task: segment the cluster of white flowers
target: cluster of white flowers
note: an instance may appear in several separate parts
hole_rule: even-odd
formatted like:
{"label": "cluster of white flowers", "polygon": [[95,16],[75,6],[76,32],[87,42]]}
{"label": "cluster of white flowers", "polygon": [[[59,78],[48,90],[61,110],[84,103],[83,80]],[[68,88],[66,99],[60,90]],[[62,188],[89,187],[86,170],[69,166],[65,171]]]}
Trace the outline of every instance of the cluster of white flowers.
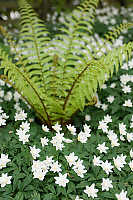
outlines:
{"label": "cluster of white flowers", "polygon": [[22,120],[26,120],[27,116],[27,113],[24,112],[24,110],[21,110],[17,113],[16,111],[15,116],[15,121]]}
{"label": "cluster of white flowers", "polygon": [[56,135],[52,137],[52,140],[50,141],[53,145],[54,146],[56,147],[56,150],[61,150],[65,147],[64,146],[63,142],[68,143],[74,142],[72,140],[68,139],[67,140],[64,136],[64,133],[60,133],[61,129],[62,131],[61,124],[60,126],[57,122],[54,126],[51,127],[56,131]]}
{"label": "cluster of white flowers", "polygon": [[110,115],[109,117],[108,113],[105,117],[104,115],[104,119],[101,121],[99,121],[99,124],[98,129],[101,129],[104,133],[108,133],[108,123],[112,122],[112,119]]}
{"label": "cluster of white flowers", "polygon": [[112,148],[118,146],[120,146],[120,142],[119,144],[118,139],[117,133],[116,135],[113,130],[109,130],[107,136],[111,142],[111,146]]}
{"label": "cluster of white flowers", "polygon": [[84,162],[82,160],[78,159],[78,156],[76,156],[75,157],[74,152],[71,153],[67,156],[65,156],[66,159],[69,164],[70,167],[73,165],[72,169],[74,169],[75,173],[82,178],[84,178],[84,174],[88,171],[84,168],[86,167],[82,164]]}
{"label": "cluster of white flowers", "polygon": [[0,107],[0,126],[6,125],[6,119],[10,118],[9,117],[9,116],[6,115],[6,112],[5,114],[2,108],[3,107]]}
{"label": "cluster of white flowers", "polygon": [[22,124],[21,124],[19,129],[16,130],[16,135],[20,136],[19,137],[19,141],[22,141],[24,145],[26,142],[30,142],[29,141],[30,134],[26,134],[28,131],[29,133],[30,127],[30,122],[29,124],[26,120],[26,122],[22,122]]}
{"label": "cluster of white flowers", "polygon": [[[125,137],[124,136],[126,136],[126,138],[128,142],[130,142],[133,141],[133,133],[131,132],[131,133],[129,133],[126,131],[126,125],[123,122],[122,123],[119,123],[119,132],[120,132],[120,139],[123,141],[125,140]],[[131,125],[130,128],[132,128],[132,121],[131,121]],[[132,119],[131,119],[132,120]]]}
{"label": "cluster of white flowers", "polygon": [[[46,157],[46,160],[42,161],[36,160],[38,161],[34,160],[33,159],[32,170],[34,178],[36,178],[42,181],[43,179],[44,181],[44,178],[49,169],[50,165],[51,166],[53,162],[52,158],[53,159],[52,155],[51,157]],[[37,150],[36,155],[35,157],[35,151],[34,154],[34,158],[39,157],[38,154],[40,151],[38,152]]]}
{"label": "cluster of white flowers", "polygon": [[[11,180],[12,176],[8,176],[6,172],[6,174],[2,173],[2,176],[0,178],[0,183],[1,187],[5,187],[7,184],[11,184]],[[8,166],[6,166],[7,164],[7,163],[11,161],[8,157],[8,155],[2,154],[1,153],[0,164],[0,169],[2,169]]]}
{"label": "cluster of white flowers", "polygon": [[81,131],[78,135],[78,141],[80,141],[82,143],[86,143],[88,138],[92,135],[90,134],[91,130],[90,125],[89,127],[86,123],[83,127],[84,129],[84,131]]}
{"label": "cluster of white flowers", "polygon": [[38,161],[34,160],[33,161],[32,169],[33,175],[33,177],[38,179],[42,181],[44,180],[45,176],[49,170],[50,171],[51,171],[55,173],[58,173],[59,175],[58,177],[54,177],[56,181],[54,182],[60,186],[65,187],[66,187],[66,184],[70,181],[67,178],[67,174],[62,175],[60,172],[62,171],[61,166],[62,165],[57,162],[59,161],[54,161],[53,158],[53,156],[49,157],[47,156],[45,160],[41,161],[37,160]]}

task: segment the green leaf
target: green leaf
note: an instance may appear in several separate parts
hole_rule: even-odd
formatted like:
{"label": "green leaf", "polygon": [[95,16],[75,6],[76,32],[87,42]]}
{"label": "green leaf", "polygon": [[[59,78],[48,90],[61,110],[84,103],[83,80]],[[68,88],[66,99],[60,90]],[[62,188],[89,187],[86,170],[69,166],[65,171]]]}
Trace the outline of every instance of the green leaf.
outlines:
{"label": "green leaf", "polygon": [[67,192],[68,194],[74,192],[76,192],[75,185],[73,182],[69,182],[68,184],[68,188]]}
{"label": "green leaf", "polygon": [[40,194],[35,191],[34,192],[33,196],[32,194],[32,199],[30,200],[41,200]]}
{"label": "green leaf", "polygon": [[14,199],[15,200],[24,200],[24,196],[22,192],[18,192]]}
{"label": "green leaf", "polygon": [[27,186],[31,183],[32,179],[33,179],[31,175],[29,175],[23,180],[22,184],[21,188],[22,186],[22,190],[24,190],[26,187]]}

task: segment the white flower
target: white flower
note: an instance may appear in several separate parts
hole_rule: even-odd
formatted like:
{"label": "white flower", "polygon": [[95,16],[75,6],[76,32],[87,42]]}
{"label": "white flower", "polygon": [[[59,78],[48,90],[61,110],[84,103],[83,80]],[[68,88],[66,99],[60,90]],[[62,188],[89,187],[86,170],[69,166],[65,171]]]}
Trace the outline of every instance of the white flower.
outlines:
{"label": "white flower", "polygon": [[76,135],[76,128],[70,124],[71,125],[67,125],[68,130],[70,131],[72,135]]}
{"label": "white flower", "polygon": [[112,171],[113,167],[111,164],[111,163],[108,162],[108,160],[105,161],[107,162],[102,162],[101,166],[104,171],[108,174],[112,172],[114,171]]}
{"label": "white flower", "polygon": [[123,85],[122,91],[125,93],[130,93],[131,91],[131,87],[128,85],[129,86]]}
{"label": "white flower", "polygon": [[133,116],[132,114],[131,120],[133,123]]}
{"label": "white flower", "polygon": [[130,82],[130,76],[128,74],[124,74],[120,76],[120,80],[123,85],[126,85],[129,80]]}
{"label": "white flower", "polygon": [[2,80],[0,80],[0,86],[4,86],[5,84],[6,83]]}
{"label": "white flower", "polygon": [[56,136],[53,136],[51,141],[50,141],[53,145],[54,146],[56,147],[56,150],[62,150],[64,146],[62,142],[63,142],[65,138],[64,137],[63,138],[64,134],[63,132],[62,134],[58,132],[57,134],[56,132]]}
{"label": "white flower", "polygon": [[110,86],[110,88],[115,88],[116,84],[114,83],[113,82]]}
{"label": "white flower", "polygon": [[112,103],[114,100],[114,96],[109,95],[111,96],[107,97],[107,101],[110,103]]}
{"label": "white flower", "polygon": [[124,101],[126,102],[124,103],[123,106],[128,107],[132,107],[132,103],[130,99]]}
{"label": "white flower", "polygon": [[8,92],[7,93],[4,97],[4,100],[7,101],[11,101],[12,97],[12,93],[10,91]]}
{"label": "white flower", "polygon": [[97,197],[97,195],[98,189],[95,189],[95,184],[94,183],[89,187],[90,186],[86,186],[86,189],[83,191],[89,196],[87,197],[92,197],[93,198]]}
{"label": "white flower", "polygon": [[49,132],[49,130],[47,126],[45,125],[44,127],[44,123],[42,126],[42,130],[45,132]]}
{"label": "white flower", "polygon": [[24,145],[26,142],[30,142],[29,141],[30,134],[19,134],[19,141],[22,141]]}
{"label": "white flower", "polygon": [[111,146],[112,148],[116,146],[119,146],[120,144],[119,142],[118,144],[118,139],[117,135],[112,131],[114,130],[109,130],[108,133],[107,137],[108,137],[111,142]]}
{"label": "white flower", "polygon": [[6,174],[2,173],[2,176],[0,178],[0,183],[1,187],[5,187],[7,184],[11,184],[11,180],[12,176],[8,176],[6,172]]}
{"label": "white flower", "polygon": [[29,124],[26,120],[26,122],[22,122],[22,125],[21,123],[20,127],[27,132],[30,130],[30,122]]}
{"label": "white flower", "polygon": [[72,143],[74,141],[66,138],[65,138],[62,140],[66,143]]}
{"label": "white flower", "polygon": [[22,110],[20,106],[20,103],[16,103],[15,105],[14,103],[14,107],[16,110],[18,114],[21,110]]}
{"label": "white flower", "polygon": [[13,97],[14,95],[14,99],[17,103],[21,97],[21,95],[16,91],[15,90]]}
{"label": "white flower", "polygon": [[108,115],[108,113],[105,117],[104,115],[104,121],[105,123],[109,123],[113,121],[112,120],[111,116]]}
{"label": "white flower", "polygon": [[57,123],[53,126],[52,127],[57,133],[61,131],[62,130],[61,125],[60,125]]}
{"label": "white flower", "polygon": [[131,169],[132,172],[133,170],[133,160],[129,162],[129,166]]}
{"label": "white flower", "polygon": [[7,163],[11,161],[12,160],[8,159],[8,155],[2,154],[1,153],[0,164],[0,169],[5,168]]}
{"label": "white flower", "polygon": [[0,126],[6,125],[6,121],[2,116],[1,114],[0,119]]}
{"label": "white flower", "polygon": [[4,112],[1,106],[0,109],[0,114]]}
{"label": "white flower", "polygon": [[77,168],[76,164],[73,168],[76,174],[82,178],[84,178],[84,174],[88,171],[84,169],[86,168],[82,165],[78,166]]}
{"label": "white flower", "polygon": [[36,178],[42,181],[42,179],[43,181],[46,174],[48,171],[38,170],[36,171],[34,171],[33,174],[34,178]]}
{"label": "white flower", "polygon": [[112,182],[113,181],[108,178],[107,179],[103,178],[102,181],[103,181],[101,185],[102,185],[102,191],[107,190],[105,191],[109,191],[110,188],[113,188]]}
{"label": "white flower", "polygon": [[102,120],[103,121],[99,121],[99,124],[98,129],[102,129],[103,132],[107,133],[108,131],[108,127],[106,122]]}
{"label": "white flower", "polygon": [[20,112],[15,114],[15,121],[21,120],[25,120],[27,117],[27,113],[25,113],[22,109]]}
{"label": "white flower", "polygon": [[30,145],[30,153],[31,153],[33,158],[35,159],[40,156],[39,154],[41,150],[36,148],[35,146],[31,147]]}
{"label": "white flower", "polygon": [[130,153],[130,157],[133,158],[133,152],[131,148]]}
{"label": "white flower", "polygon": [[76,200],[84,200],[80,198],[79,198],[78,194],[75,199]]}
{"label": "white flower", "polygon": [[121,141],[125,141],[125,139],[123,135],[120,135],[120,139]]}
{"label": "white flower", "polygon": [[32,168],[32,172],[36,171],[41,170],[41,168],[42,162],[39,160],[35,161],[37,160],[33,160]]}
{"label": "white flower", "polygon": [[101,108],[105,111],[107,110],[108,106],[109,105],[103,104],[101,104]]}
{"label": "white flower", "polygon": [[63,175],[60,173],[59,172],[59,177],[54,177],[56,181],[54,182],[60,186],[65,187],[66,187],[66,185],[69,181],[67,178],[67,173]]}
{"label": "white flower", "polygon": [[53,171],[55,174],[55,172],[59,172],[62,171],[60,163],[59,165],[57,160],[56,162],[53,163],[51,167],[50,171]]}
{"label": "white flower", "polygon": [[26,130],[21,128],[16,130],[16,135],[22,135],[26,133]]}
{"label": "white flower", "polygon": [[102,89],[106,89],[107,87],[106,83],[105,85],[104,83],[101,87]]}
{"label": "white flower", "polygon": [[82,143],[86,143],[88,138],[87,137],[85,133],[81,131],[78,135],[78,141],[80,141]]}
{"label": "white flower", "polygon": [[96,157],[94,154],[93,162],[94,166],[100,166],[102,162],[100,159],[100,155],[99,157]]}
{"label": "white flower", "polygon": [[109,148],[105,146],[105,142],[102,144],[98,144],[98,145],[97,149],[101,152],[99,153],[107,153],[107,151]]}
{"label": "white flower", "polygon": [[75,157],[74,152],[73,152],[68,155],[70,156],[65,156],[66,159],[69,164],[70,168],[72,165],[75,165],[75,163],[78,158],[78,156],[76,156]]}
{"label": "white flower", "polygon": [[74,167],[74,168],[78,168],[83,165],[82,162],[83,164],[83,160],[77,159],[79,160],[75,162]]}
{"label": "white flower", "polygon": [[133,122],[130,123],[130,128],[133,128]]}
{"label": "white flower", "polygon": [[116,167],[120,172],[122,167],[123,168],[126,163],[125,161],[126,157],[125,155],[124,157],[122,153],[119,157],[118,155],[117,158],[113,158],[115,167]]}
{"label": "white flower", "polygon": [[120,194],[115,194],[115,195],[117,199],[118,200],[128,200],[130,199],[126,197],[127,193],[127,191],[123,192],[125,191],[123,189]]}
{"label": "white flower", "polygon": [[121,67],[122,69],[127,70],[128,70],[128,66],[127,63],[124,63]]}
{"label": "white flower", "polygon": [[54,161],[53,160],[53,156],[48,157],[47,155],[46,158],[46,159],[47,160],[43,161],[48,167],[52,165]]}
{"label": "white flower", "polygon": [[83,124],[84,131],[87,137],[90,137],[91,136],[90,132],[91,132],[90,124],[89,127],[86,123],[84,126]]}
{"label": "white flower", "polygon": [[2,118],[7,119],[10,117],[5,114],[7,113],[3,113],[1,114]]}
{"label": "white flower", "polygon": [[126,135],[127,134],[126,129],[126,125],[123,123],[119,123],[119,130],[121,135]]}
{"label": "white flower", "polygon": [[133,133],[127,133],[127,138],[128,142],[129,142],[133,141]]}
{"label": "white flower", "polygon": [[41,138],[41,143],[43,147],[46,145],[48,145],[48,141],[50,141],[45,137],[43,138]]}
{"label": "white flower", "polygon": [[85,115],[85,121],[90,121],[91,120],[91,116],[89,115]]}

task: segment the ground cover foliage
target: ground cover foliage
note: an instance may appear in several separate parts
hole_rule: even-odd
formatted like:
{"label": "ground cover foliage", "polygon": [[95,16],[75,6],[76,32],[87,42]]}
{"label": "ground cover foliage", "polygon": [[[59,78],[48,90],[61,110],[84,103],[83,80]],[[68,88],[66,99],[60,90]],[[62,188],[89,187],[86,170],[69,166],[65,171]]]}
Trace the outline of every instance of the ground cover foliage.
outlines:
{"label": "ground cover foliage", "polygon": [[100,89],[105,80],[105,74],[107,79],[112,75],[114,70],[118,71],[118,67],[122,65],[124,61],[130,59],[133,46],[132,41],[126,43],[114,48],[114,41],[120,34],[124,30],[132,27],[133,23],[122,23],[111,31],[105,34],[104,38],[98,39],[93,36],[93,25],[95,17],[95,12],[97,5],[98,7],[99,0],[85,0],[70,14],[65,19],[57,34],[52,39],[46,27],[36,14],[29,3],[25,0],[19,0],[19,3],[21,18],[19,39],[17,45],[11,38],[1,25],[0,29],[2,33],[7,39],[10,45],[10,53],[8,54],[1,48],[0,53],[1,63],[0,68],[2,69],[3,73],[0,78],[9,82],[31,106],[35,111],[37,116],[42,122],[47,124],[50,129],[57,121],[62,125],[66,124],[77,111],[78,110],[82,111],[86,105],[92,105],[95,99],[94,96],[99,86]]}
{"label": "ground cover foliage", "polygon": [[[73,117],[71,125],[62,127],[58,124],[53,126],[54,131],[51,132],[46,126],[40,124],[36,119],[35,114],[31,108],[25,102],[7,83],[0,81],[0,99],[1,103],[0,116],[0,152],[1,156],[0,161],[0,200],[23,200],[27,199],[36,200],[82,200],[95,199],[99,200],[108,199],[124,200],[133,199],[133,131],[132,93],[133,81],[133,61],[131,57],[130,62],[123,64],[117,75],[114,73],[112,78],[107,81],[98,92],[98,100],[96,106],[86,106],[83,112],[79,112]],[[101,23],[106,28],[102,30],[111,29],[110,14],[112,9],[116,13],[116,8],[106,8],[108,14],[103,24],[103,17],[98,12],[98,23],[100,27]],[[118,46],[123,44],[124,37],[119,37],[115,45]],[[127,41],[130,40],[132,32],[124,32]],[[96,34],[97,39],[100,39],[98,34],[103,34],[100,29],[100,33]],[[130,18],[130,12],[123,8],[123,12],[128,12]],[[117,20],[115,14],[111,19]],[[55,177],[61,177],[60,179]]]}

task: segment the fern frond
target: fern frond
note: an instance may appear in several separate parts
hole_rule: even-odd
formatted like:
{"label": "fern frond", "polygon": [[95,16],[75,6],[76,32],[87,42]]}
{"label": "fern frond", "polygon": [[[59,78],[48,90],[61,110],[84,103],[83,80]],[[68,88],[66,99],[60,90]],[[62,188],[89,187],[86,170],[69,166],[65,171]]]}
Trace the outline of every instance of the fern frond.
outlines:
{"label": "fern frond", "polygon": [[46,121],[44,122],[48,122],[49,121],[49,117],[44,104],[38,92],[38,88],[34,85],[33,84],[29,78],[25,73],[21,72],[21,68],[18,68],[8,56],[5,52],[0,49],[0,59],[1,63],[0,68],[3,69],[4,69],[4,74],[10,82],[15,89],[24,97],[26,97],[28,103],[29,101],[30,103],[30,104],[34,109],[40,117],[42,119]]}
{"label": "fern frond", "polygon": [[[49,41],[50,41],[49,34],[49,33],[46,28],[42,21],[38,18],[36,14],[32,8],[26,1],[27,0],[19,0],[21,19],[21,23],[20,38],[19,45],[21,53],[23,56],[22,62],[24,63],[25,69],[24,69],[27,73],[32,80],[33,78],[33,82],[39,85],[40,82],[40,86],[39,88],[43,87],[44,94],[46,92],[45,89],[45,74],[43,73],[43,69],[46,62],[47,64],[47,60],[48,54],[47,56],[46,52],[44,56],[44,49],[49,47],[47,46]],[[32,66],[32,70],[30,67],[28,66]]]}
{"label": "fern frond", "polygon": [[113,47],[111,46],[113,45],[115,41],[123,31],[133,27],[133,23],[125,23],[121,24],[115,27],[115,29],[114,27],[112,31],[110,31],[104,35],[104,38],[102,38],[102,45],[98,45],[99,47],[99,48],[97,52],[94,53],[97,53],[99,51],[100,52],[103,54],[105,54],[100,50],[104,47],[106,50],[106,54],[111,50],[109,49],[108,49],[107,45],[108,43],[109,47]]}
{"label": "fern frond", "polygon": [[[84,69],[79,73],[77,77],[73,82],[70,89],[68,94],[64,102],[63,108],[66,113],[66,116],[69,118],[68,114],[73,115],[74,112],[75,114],[75,110],[79,110],[78,109],[82,111],[86,104],[86,100],[89,102],[93,101],[93,98],[96,92],[97,88],[102,86],[105,81],[105,74],[107,74],[109,78],[112,75],[115,68],[117,73],[119,66],[121,66],[123,62],[122,55],[124,55],[130,59],[132,50],[133,50],[133,42],[128,42],[130,43],[126,44],[119,48],[116,48],[111,51],[107,55],[103,55],[99,60],[95,61],[94,60],[90,61]],[[67,113],[68,109],[70,111]]]}
{"label": "fern frond", "polygon": [[133,23],[123,23],[119,25],[112,29],[114,30],[110,31],[104,35],[104,38],[109,41],[112,42],[116,39],[118,38],[118,37],[121,33],[121,32],[130,28],[133,27]]}
{"label": "fern frond", "polygon": [[115,69],[116,73],[123,62],[123,56],[124,54],[127,60],[130,58],[133,47],[133,43],[131,42],[120,47],[111,50],[106,47],[107,43],[112,45],[113,40],[117,38],[123,29],[131,27],[131,23],[121,25],[105,35],[105,40],[102,40],[102,46],[106,51],[99,56],[97,54],[100,50],[101,46],[100,42],[96,40],[92,35],[92,25],[94,21],[95,10],[99,0],[85,0],[64,22],[59,34],[51,41],[48,31],[43,23],[36,14],[29,3],[25,0],[19,0],[20,4],[21,22],[21,27],[19,44],[19,49],[16,53],[16,57],[19,61],[10,58],[4,51],[0,50],[0,63],[4,73],[0,78],[10,82],[13,86],[26,100],[36,112],[40,119],[46,122],[50,128],[55,122],[66,123],[77,110],[83,110],[86,105],[92,105],[96,102],[94,96],[98,87],[101,87],[105,81],[105,73],[109,78],[113,73]]}

